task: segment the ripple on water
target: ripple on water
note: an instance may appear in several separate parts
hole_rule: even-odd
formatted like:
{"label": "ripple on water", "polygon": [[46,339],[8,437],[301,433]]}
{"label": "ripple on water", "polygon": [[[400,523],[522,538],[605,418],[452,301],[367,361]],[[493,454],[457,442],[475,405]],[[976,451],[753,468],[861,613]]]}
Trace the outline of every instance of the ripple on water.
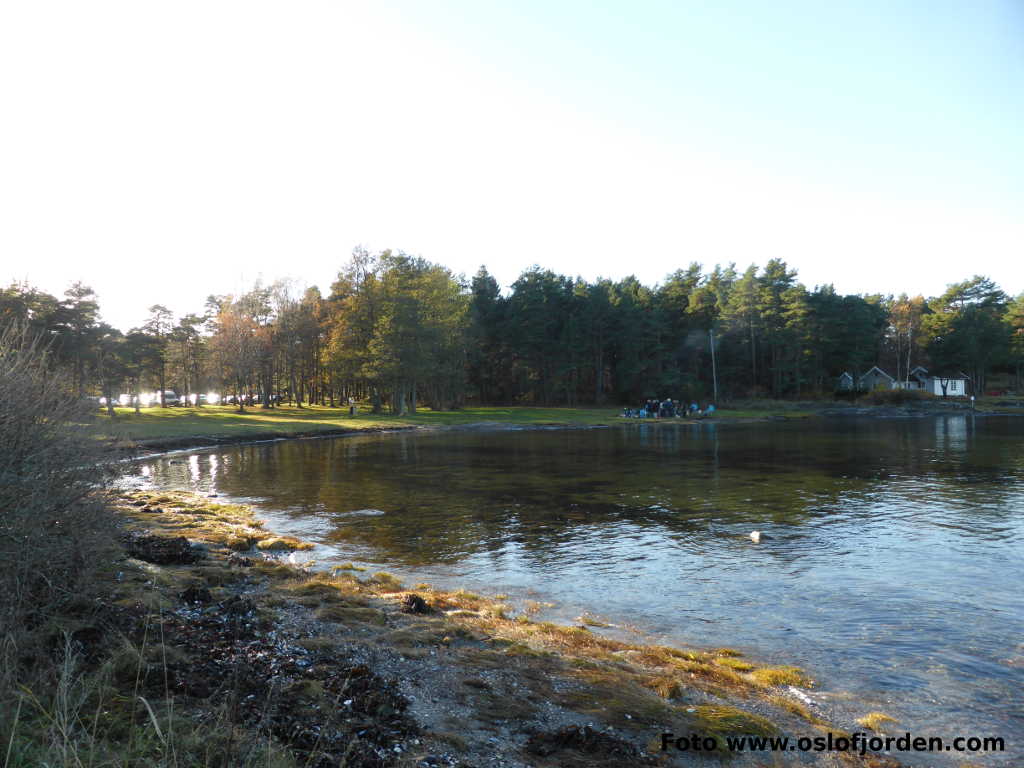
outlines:
{"label": "ripple on water", "polygon": [[[901,728],[928,734],[971,733],[1011,736],[1024,732],[1024,645],[1024,556],[1024,434],[1008,423],[927,419],[911,423],[773,424],[713,429],[624,430],[396,435],[234,447],[207,451],[186,465],[159,459],[146,463],[147,481],[167,487],[199,487],[228,497],[256,499],[271,528],[312,531],[319,542],[338,547],[338,557],[379,562],[383,567],[428,569],[435,584],[450,579],[500,591],[537,592],[575,616],[586,610],[644,628],[672,642],[741,647],[760,658],[803,665],[834,691],[850,691],[852,709],[873,705],[899,717]],[[1024,765],[1023,744],[1005,758]],[[750,530],[763,531],[760,545],[749,541]]]}

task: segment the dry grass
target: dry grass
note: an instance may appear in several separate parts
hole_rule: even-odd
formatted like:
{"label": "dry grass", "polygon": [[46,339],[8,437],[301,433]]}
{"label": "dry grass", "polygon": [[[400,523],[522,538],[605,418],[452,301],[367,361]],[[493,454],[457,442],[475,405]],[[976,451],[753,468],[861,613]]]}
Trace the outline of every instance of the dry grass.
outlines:
{"label": "dry grass", "polygon": [[648,679],[644,680],[642,684],[656,693],[663,698],[668,699],[672,699],[679,698],[683,692],[683,687],[677,678],[666,676],[655,676]]}
{"label": "dry grass", "polygon": [[738,672],[748,672],[754,669],[754,665],[746,661],[729,656],[725,657],[719,656],[714,658],[714,663],[718,665],[731,669]]}
{"label": "dry grass", "polygon": [[374,574],[369,582],[380,590],[388,592],[396,592],[403,589],[402,582],[397,577],[390,573],[381,571]]}
{"label": "dry grass", "polygon": [[778,727],[765,717],[730,706],[722,705],[701,705],[694,708],[693,723],[696,731],[701,734],[714,737],[722,749],[726,743],[726,737],[739,735],[772,736],[780,733]]}
{"label": "dry grass", "polygon": [[349,571],[356,571],[363,572],[367,570],[365,567],[358,566],[352,563],[353,562],[348,562],[337,566],[333,566],[332,572]]}
{"label": "dry grass", "polygon": [[578,683],[577,687],[558,693],[558,699],[563,705],[589,716],[598,718],[619,728],[636,727],[653,727],[682,720],[682,709],[668,702],[657,692],[645,685],[649,678],[626,667],[607,664],[588,663],[580,665],[571,673],[571,677]]}
{"label": "dry grass", "polygon": [[742,652],[731,648],[725,647],[723,648],[714,649],[713,652],[716,656],[727,657],[739,657],[743,656]]}
{"label": "dry grass", "polygon": [[811,685],[811,681],[801,669],[791,666],[781,666],[779,667],[765,667],[757,669],[750,673],[750,677],[757,683],[766,687],[788,685],[806,687]]}
{"label": "dry grass", "polygon": [[857,723],[873,731],[882,731],[885,724],[898,722],[896,719],[884,713],[878,711],[874,711],[856,720]]}
{"label": "dry grass", "polygon": [[776,707],[789,713],[799,717],[809,723],[816,725],[826,725],[825,721],[817,715],[812,712],[807,706],[800,702],[783,695],[776,695],[769,697],[769,701]]}
{"label": "dry grass", "polygon": [[304,542],[294,537],[278,536],[275,536],[262,539],[256,542],[256,548],[263,551],[284,551],[307,550],[313,549],[313,545],[308,542]]}

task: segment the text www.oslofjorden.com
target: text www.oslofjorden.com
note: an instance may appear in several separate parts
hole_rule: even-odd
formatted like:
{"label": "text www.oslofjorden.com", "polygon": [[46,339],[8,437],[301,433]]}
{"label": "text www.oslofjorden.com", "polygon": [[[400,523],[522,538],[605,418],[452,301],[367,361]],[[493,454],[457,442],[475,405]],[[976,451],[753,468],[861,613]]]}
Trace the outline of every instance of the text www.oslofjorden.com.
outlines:
{"label": "text www.oslofjorden.com", "polygon": [[813,737],[785,737],[730,736],[724,738],[724,745],[714,736],[692,735],[677,736],[667,731],[661,735],[661,751],[702,752],[718,752],[722,747],[731,752],[844,752],[860,754],[887,752],[1000,752],[1005,750],[1004,738],[997,737],[958,736],[951,738],[912,736],[909,732],[899,736],[882,736],[857,732],[851,735],[830,733],[826,735]]}

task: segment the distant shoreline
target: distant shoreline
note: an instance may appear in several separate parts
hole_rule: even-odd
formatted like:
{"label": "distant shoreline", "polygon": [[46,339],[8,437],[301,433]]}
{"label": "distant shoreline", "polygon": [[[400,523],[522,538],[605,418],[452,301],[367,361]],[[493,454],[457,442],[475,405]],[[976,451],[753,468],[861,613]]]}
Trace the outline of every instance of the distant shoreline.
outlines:
{"label": "distant shoreline", "polygon": [[[306,429],[303,421],[274,420],[273,411],[269,415],[275,429],[245,429],[236,434],[198,431],[190,434],[134,438],[124,437],[123,442],[148,456],[172,452],[185,452],[222,446],[253,444],[284,440],[332,438],[400,432],[560,430],[605,428],[643,425],[659,427],[678,426],[745,424],[813,419],[850,419],[899,420],[944,417],[959,415],[981,418],[1024,415],[1024,410],[971,410],[966,404],[940,403],[910,406],[872,405],[867,406],[808,403],[799,403],[791,410],[767,409],[762,412],[747,410],[721,410],[714,418],[694,419],[628,419],[606,409],[550,409],[550,414],[559,418],[547,420],[538,417],[538,408],[518,419],[514,408],[503,409],[505,418],[454,422],[431,415],[420,423],[409,423],[412,419],[386,416],[368,423],[358,421],[350,426],[321,426],[324,422],[316,422]],[[331,421],[351,418],[333,409]],[[454,413],[457,417],[472,416],[476,408]],[[242,421],[249,415],[232,412],[230,416]],[[267,422],[267,414],[254,409],[254,413]],[[145,424],[139,426],[143,432],[148,431]],[[579,414],[578,420],[572,418],[574,412]]]}

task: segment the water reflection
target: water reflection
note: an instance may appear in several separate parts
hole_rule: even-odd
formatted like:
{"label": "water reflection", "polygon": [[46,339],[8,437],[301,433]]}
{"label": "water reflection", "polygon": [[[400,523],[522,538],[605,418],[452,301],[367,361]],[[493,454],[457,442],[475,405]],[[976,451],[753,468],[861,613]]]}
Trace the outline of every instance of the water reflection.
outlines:
{"label": "water reflection", "polygon": [[[143,466],[154,482],[251,500],[277,515],[272,524],[325,545],[319,559],[353,559],[429,573],[431,579],[522,594],[538,591],[565,606],[569,618],[583,608],[636,623],[669,640],[746,647],[764,656],[799,662],[901,719],[902,726],[933,734],[971,732],[1009,736],[1024,731],[1024,668],[1009,662],[1024,631],[1024,557],[1024,441],[1018,421],[977,420],[967,415],[936,420],[771,424],[720,428],[713,425],[630,425],[610,430],[403,434],[241,446]],[[754,528],[765,534],[759,546],[746,536]]]}

